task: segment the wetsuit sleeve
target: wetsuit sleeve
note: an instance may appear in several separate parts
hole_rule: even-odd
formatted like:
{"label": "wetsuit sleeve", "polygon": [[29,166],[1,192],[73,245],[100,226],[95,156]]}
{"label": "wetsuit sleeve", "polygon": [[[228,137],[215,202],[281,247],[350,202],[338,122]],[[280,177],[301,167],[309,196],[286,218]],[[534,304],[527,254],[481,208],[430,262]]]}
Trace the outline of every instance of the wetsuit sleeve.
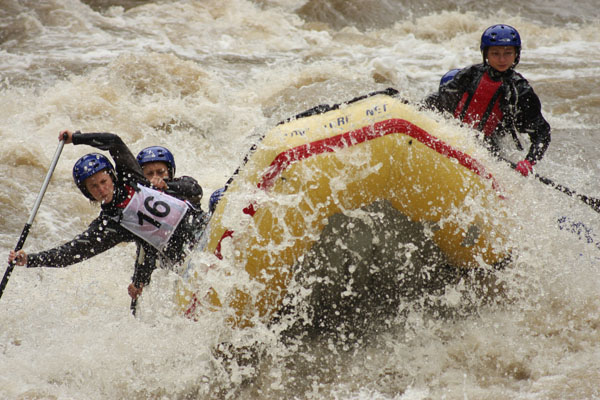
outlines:
{"label": "wetsuit sleeve", "polygon": [[519,91],[519,97],[515,119],[515,128],[520,132],[527,133],[530,139],[531,145],[526,158],[529,161],[533,164],[541,160],[551,141],[551,129],[549,124],[542,115],[540,100],[528,83],[523,83]]}
{"label": "wetsuit sleeve", "polygon": [[73,144],[78,145],[85,144],[105,151],[109,151],[114,161],[118,173],[122,174],[126,181],[131,180],[137,182],[146,182],[143,172],[135,157],[127,146],[118,135],[111,133],[85,133],[75,132],[73,135]]}
{"label": "wetsuit sleeve", "polygon": [[150,282],[152,273],[157,267],[159,260],[156,250],[149,246],[143,246],[138,242],[137,248],[136,259],[134,271],[132,278],[132,283],[137,287],[147,286]]}
{"label": "wetsuit sleeve", "polygon": [[87,230],[77,236],[71,241],[52,249],[28,255],[27,267],[66,267],[90,258],[103,252],[111,248],[125,240],[121,233],[111,227],[111,224],[104,224],[102,218],[96,218],[89,226]]}
{"label": "wetsuit sleeve", "polygon": [[201,201],[203,194],[202,186],[193,178],[188,176],[183,176],[166,182],[167,186],[166,193],[181,200],[187,200],[195,207],[199,209],[201,208]]}
{"label": "wetsuit sleeve", "polygon": [[428,95],[422,102],[425,108],[426,108],[439,111],[443,111],[442,106],[441,108],[440,92],[438,91]]}

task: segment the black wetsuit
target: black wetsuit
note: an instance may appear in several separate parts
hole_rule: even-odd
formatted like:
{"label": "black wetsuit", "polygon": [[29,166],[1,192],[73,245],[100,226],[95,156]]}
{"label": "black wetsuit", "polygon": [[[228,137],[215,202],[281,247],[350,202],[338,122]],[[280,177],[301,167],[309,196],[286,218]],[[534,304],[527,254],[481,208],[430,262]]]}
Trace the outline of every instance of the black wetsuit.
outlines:
{"label": "black wetsuit", "polygon": [[52,249],[28,255],[27,267],[65,267],[90,258],[103,252],[123,242],[136,242],[145,255],[137,260],[134,275],[134,283],[149,282],[151,274],[159,262],[169,265],[182,261],[185,256],[186,249],[193,244],[205,226],[204,213],[198,208],[190,207],[173,233],[166,247],[160,252],[147,242],[125,228],[120,224],[124,207],[130,196],[131,190],[138,190],[136,185],[150,186],[134,156],[118,135],[110,133],[77,133],[73,134],[73,145],[86,144],[102,150],[108,150],[114,160],[117,178],[112,201],[107,204],[102,204],[100,215],[92,221],[86,230],[70,241]]}
{"label": "black wetsuit", "polygon": [[[194,178],[187,176],[184,176],[165,181],[167,188],[164,192],[181,200],[187,201],[190,206],[194,208],[194,219],[195,229],[192,230],[194,237],[187,237],[188,247],[191,250],[199,237],[199,235],[204,229],[209,219],[209,215],[201,211],[201,201],[203,193],[202,187]],[[147,265],[146,258],[146,248],[138,243],[137,248],[136,262],[132,281],[137,287],[149,285],[152,270],[159,266],[155,262],[160,261],[167,268],[171,267],[174,263],[168,260],[155,259],[154,265]]]}
{"label": "black wetsuit", "polygon": [[485,141],[492,152],[496,153],[500,151],[499,139],[506,134],[510,134],[519,150],[523,148],[517,136],[517,132],[529,134],[531,145],[525,158],[533,164],[542,158],[550,143],[550,126],[541,113],[541,102],[526,79],[512,68],[504,72],[498,72],[487,64],[478,64],[463,69],[457,73],[455,77],[444,85],[440,86],[439,91],[428,96],[424,101],[427,106],[443,112],[449,112],[461,121],[465,122],[484,133]]}

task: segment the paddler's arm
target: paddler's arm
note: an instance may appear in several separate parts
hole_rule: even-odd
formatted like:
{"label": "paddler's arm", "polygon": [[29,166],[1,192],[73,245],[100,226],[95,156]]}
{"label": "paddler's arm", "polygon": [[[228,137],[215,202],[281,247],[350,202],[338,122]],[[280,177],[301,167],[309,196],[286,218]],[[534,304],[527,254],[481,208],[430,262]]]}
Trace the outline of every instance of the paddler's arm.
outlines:
{"label": "paddler's arm", "polygon": [[80,131],[72,132],[68,130],[63,130],[60,135],[66,134],[68,136],[64,143],[72,143],[75,145],[88,145],[104,151],[109,151],[115,163],[116,170],[125,175],[125,178],[130,178],[137,182],[148,182],[144,176],[143,172],[136,159],[128,147],[118,135],[111,133],[81,133]]}
{"label": "paddler's arm", "polygon": [[521,83],[520,93],[517,107],[518,111],[515,120],[515,126],[519,132],[527,133],[530,139],[530,148],[525,159],[534,164],[542,159],[551,141],[551,128],[549,124],[542,115],[541,104],[539,98],[528,83]]}
{"label": "paddler's arm", "polygon": [[104,226],[100,218],[96,218],[90,225],[87,230],[76,236],[73,240],[51,249],[27,255],[23,250],[9,255],[9,261],[16,260],[17,265],[26,265],[27,268],[44,267],[63,268],[90,258],[103,252],[113,247],[122,241],[122,238],[108,227]]}
{"label": "paddler's arm", "polygon": [[143,287],[147,286],[150,282],[152,272],[156,269],[158,258],[156,252],[152,247],[143,245],[138,242],[137,247],[136,259],[131,283],[128,287],[128,292],[131,298],[135,300],[142,294]]}
{"label": "paddler's arm", "polygon": [[165,182],[167,187],[164,192],[180,199],[189,201],[195,208],[201,209],[201,200],[203,196],[203,191],[201,186],[194,178],[187,176],[182,176]]}

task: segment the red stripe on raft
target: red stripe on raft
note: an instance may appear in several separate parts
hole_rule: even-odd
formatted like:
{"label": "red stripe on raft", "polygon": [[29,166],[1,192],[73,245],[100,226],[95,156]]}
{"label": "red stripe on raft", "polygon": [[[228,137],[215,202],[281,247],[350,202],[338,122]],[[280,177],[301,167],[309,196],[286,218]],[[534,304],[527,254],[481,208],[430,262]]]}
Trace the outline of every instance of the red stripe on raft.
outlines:
{"label": "red stripe on raft", "polygon": [[199,303],[197,299],[196,294],[193,294],[191,299],[190,304],[186,310],[184,312],[184,316],[187,318],[194,319],[195,321],[195,314],[197,307]]}
{"label": "red stripe on raft", "polygon": [[217,258],[221,260],[222,259],[221,248],[221,241],[227,237],[232,237],[234,231],[230,230],[226,230],[223,234],[218,243],[214,253]]}
{"label": "red stripe on raft", "polygon": [[332,137],[316,141],[287,150],[279,154],[273,161],[259,183],[257,187],[266,191],[273,186],[278,175],[292,163],[316,155],[333,152],[391,134],[405,134],[415,139],[435,151],[447,157],[456,159],[460,164],[486,179],[491,179],[493,188],[498,190],[499,186],[491,174],[486,172],[483,165],[467,154],[453,148],[441,140],[431,135],[424,130],[408,121],[400,119],[389,119],[357,130],[351,131]]}
{"label": "red stripe on raft", "polygon": [[[318,154],[330,153],[391,134],[404,134],[409,136],[446,157],[456,159],[459,164],[467,168],[483,178],[492,180],[492,187],[498,192],[499,185],[493,176],[485,168],[481,163],[469,155],[451,147],[451,146],[417,126],[408,121],[401,119],[389,119],[357,130],[346,132],[336,136],[316,141],[289,149],[277,155],[257,185],[261,189],[266,191],[273,186],[277,177],[291,164]],[[220,239],[214,254],[221,260],[221,242],[224,238],[233,236],[233,231],[227,230]],[[243,209],[244,213],[253,216],[256,210],[252,203]]]}

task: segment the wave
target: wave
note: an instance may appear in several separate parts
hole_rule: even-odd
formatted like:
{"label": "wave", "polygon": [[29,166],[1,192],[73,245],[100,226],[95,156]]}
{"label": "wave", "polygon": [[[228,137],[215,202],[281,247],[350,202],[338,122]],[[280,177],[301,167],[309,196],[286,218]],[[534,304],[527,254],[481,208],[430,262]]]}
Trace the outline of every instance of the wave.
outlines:
{"label": "wave", "polygon": [[597,2],[593,0],[587,0],[576,2],[568,7],[564,7],[564,2],[557,0],[548,1],[538,0],[527,2],[522,2],[518,0],[511,0],[500,3],[493,1],[464,0],[460,1],[436,0],[423,1],[401,0],[309,0],[296,11],[306,21],[323,23],[334,29],[352,26],[362,29],[378,29],[391,26],[398,21],[415,19],[427,15],[445,12],[475,13],[479,18],[485,18],[491,15],[504,14],[510,17],[519,17],[539,22],[544,24],[561,25],[572,23],[587,23],[594,22],[597,18]]}

